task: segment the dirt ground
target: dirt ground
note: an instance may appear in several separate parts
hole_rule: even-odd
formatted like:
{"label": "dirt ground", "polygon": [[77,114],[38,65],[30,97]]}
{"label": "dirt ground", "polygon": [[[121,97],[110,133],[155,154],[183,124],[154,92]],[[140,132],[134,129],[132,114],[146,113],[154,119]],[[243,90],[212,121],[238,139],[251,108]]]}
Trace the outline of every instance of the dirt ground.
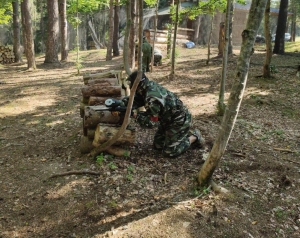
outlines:
{"label": "dirt ground", "polygon": [[[26,71],[26,65],[0,66],[0,201],[0,238],[23,237],[67,237],[71,238],[104,237],[197,237],[201,238],[222,237],[289,237],[300,237],[300,127],[300,79],[296,77],[296,66],[299,62],[300,50],[281,56],[273,55],[273,79],[265,79],[256,76],[261,75],[265,52],[256,49],[251,61],[247,87],[236,124],[225,153],[213,177],[216,182],[230,191],[228,195],[215,194],[209,187],[202,192],[197,189],[195,178],[210,150],[221,120],[216,114],[222,63],[221,59],[214,59],[206,66],[207,49],[198,47],[193,49],[179,48],[176,69],[176,79],[172,81],[167,78],[170,68],[167,59],[147,76],[178,94],[193,114],[194,126],[201,130],[207,141],[206,150],[192,149],[175,159],[166,158],[151,149],[152,140],[155,130],[138,129],[136,144],[131,150],[131,156],[115,157],[104,154],[96,161],[80,153],[79,147],[82,134],[82,119],[79,113],[83,80],[74,66],[75,53],[70,53],[70,62],[54,65],[43,65],[44,57],[37,57],[37,71]],[[110,62],[105,62],[105,51],[81,51],[82,73],[98,72],[120,68],[122,57],[116,57]],[[229,58],[226,87],[228,97],[234,77],[239,51]],[[49,179],[51,175],[74,170],[84,170],[100,172],[101,176],[87,175],[71,175]],[[216,56],[218,49],[212,48],[212,57]]]}

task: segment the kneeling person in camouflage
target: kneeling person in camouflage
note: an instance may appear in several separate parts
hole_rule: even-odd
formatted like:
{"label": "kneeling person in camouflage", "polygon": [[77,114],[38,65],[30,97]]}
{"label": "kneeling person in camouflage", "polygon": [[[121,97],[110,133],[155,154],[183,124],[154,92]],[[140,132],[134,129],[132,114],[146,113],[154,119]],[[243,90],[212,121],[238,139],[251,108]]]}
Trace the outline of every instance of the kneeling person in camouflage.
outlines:
{"label": "kneeling person in camouflage", "polygon": [[[142,78],[137,88],[134,102],[135,106],[141,107],[144,106],[146,110],[145,112],[139,112],[133,115],[139,125],[143,127],[151,128],[158,125],[158,129],[154,137],[153,147],[157,150],[161,150],[165,156],[171,157],[175,157],[186,151],[192,144],[196,145],[200,148],[204,146],[204,140],[201,135],[199,130],[194,130],[194,132],[190,132],[191,122],[192,120],[191,115],[187,108],[183,105],[182,101],[173,93],[155,82],[148,79],[143,72]],[[129,82],[131,88],[137,76],[137,71],[134,71],[127,79]]]}

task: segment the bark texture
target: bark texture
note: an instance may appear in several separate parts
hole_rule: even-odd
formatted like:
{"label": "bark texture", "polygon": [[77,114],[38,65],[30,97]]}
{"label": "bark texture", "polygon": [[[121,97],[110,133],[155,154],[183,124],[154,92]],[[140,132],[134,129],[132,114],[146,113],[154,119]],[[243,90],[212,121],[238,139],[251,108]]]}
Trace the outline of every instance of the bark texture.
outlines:
{"label": "bark texture", "polygon": [[127,0],[126,9],[126,26],[124,39],[123,54],[123,59],[125,72],[129,75],[131,74],[131,70],[130,69],[131,65],[129,63],[129,48],[125,46],[127,46],[129,42],[129,38],[130,28],[132,23],[131,14],[131,0]]}
{"label": "bark texture", "polygon": [[263,70],[263,77],[266,78],[270,78],[271,76],[270,64],[272,59],[272,45],[271,40],[270,21],[270,0],[268,0],[267,3],[265,11],[264,20],[264,27],[266,43],[266,52]]}
{"label": "bark texture", "polygon": [[114,22],[113,39],[113,56],[118,56],[120,55],[119,46],[119,27],[120,13],[120,9],[119,0],[117,0],[115,1],[114,12]]}
{"label": "bark texture", "polygon": [[109,9],[109,27],[108,31],[109,37],[107,47],[106,61],[112,60],[112,45],[113,41],[114,25],[114,13],[113,0],[110,0]]}
{"label": "bark texture", "polygon": [[20,40],[20,24],[19,5],[19,0],[16,0],[12,2],[13,12],[13,39],[13,49],[15,60],[15,62],[22,62],[22,56]]}
{"label": "bark texture", "polygon": [[35,57],[34,48],[34,43],[32,27],[31,12],[31,5],[30,0],[23,0],[21,3],[22,22],[23,30],[24,28],[23,34],[25,53],[27,60],[27,68],[30,69],[36,69]]}
{"label": "bark texture", "polygon": [[59,0],[59,10],[60,24],[61,48],[61,61],[66,61],[68,60],[68,56],[67,31],[67,24],[66,5],[66,0]]}
{"label": "bark texture", "polygon": [[58,62],[58,45],[59,25],[58,4],[58,0],[47,0],[48,23],[47,29],[48,29],[47,35],[46,52],[45,59],[44,63],[54,63]]}
{"label": "bark texture", "polygon": [[284,48],[285,42],[284,35],[285,35],[287,19],[288,7],[288,0],[281,0],[280,3],[279,13],[278,18],[276,33],[275,42],[273,53],[278,54],[284,54],[285,52]]}

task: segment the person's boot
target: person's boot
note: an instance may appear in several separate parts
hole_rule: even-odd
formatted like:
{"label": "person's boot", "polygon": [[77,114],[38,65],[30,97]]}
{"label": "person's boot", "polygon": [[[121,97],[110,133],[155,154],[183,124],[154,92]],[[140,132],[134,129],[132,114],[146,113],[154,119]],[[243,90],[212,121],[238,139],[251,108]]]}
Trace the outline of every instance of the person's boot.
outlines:
{"label": "person's boot", "polygon": [[198,139],[194,142],[192,144],[193,147],[202,148],[206,147],[205,146],[205,140],[198,129],[196,129],[192,132],[190,133]]}

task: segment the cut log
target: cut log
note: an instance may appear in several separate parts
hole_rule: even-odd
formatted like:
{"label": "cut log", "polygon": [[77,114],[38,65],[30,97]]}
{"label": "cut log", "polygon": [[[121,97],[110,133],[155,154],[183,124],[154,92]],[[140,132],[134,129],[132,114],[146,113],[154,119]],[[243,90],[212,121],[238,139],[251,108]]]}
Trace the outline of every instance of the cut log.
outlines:
{"label": "cut log", "polygon": [[[100,105],[104,105],[106,99],[112,98],[110,97],[99,97],[91,96],[90,98],[89,96],[88,105],[91,106]],[[115,99],[121,99],[121,97],[115,97]]]}
{"label": "cut log", "polygon": [[81,90],[82,92],[83,97],[98,96],[105,96],[116,97],[120,97],[121,95],[121,86],[105,86],[97,85],[98,84],[91,86],[83,86]]}
{"label": "cut log", "polygon": [[[89,139],[87,136],[83,136],[81,137],[80,146],[80,151],[82,154],[86,154],[90,153],[90,152],[94,147],[92,143],[93,143],[93,140]],[[112,146],[105,151],[106,152],[115,156],[130,156],[130,151],[127,150],[123,148],[116,146]]]}
{"label": "cut log", "polygon": [[104,72],[93,74],[87,74],[83,76],[84,82],[87,78],[87,80],[99,78],[116,78],[121,79],[122,77],[122,71],[120,70],[112,70],[108,72]]}
{"label": "cut log", "polygon": [[93,106],[88,106],[84,108],[83,127],[86,128],[96,128],[99,123],[113,124],[117,124],[120,123],[120,117],[115,115],[112,115],[110,111],[95,111]]}
{"label": "cut log", "polygon": [[107,153],[117,156],[121,157],[122,156],[130,156],[131,152],[127,150],[120,147],[114,146],[109,147],[106,151]]}
{"label": "cut log", "polygon": [[86,154],[90,152],[94,147],[93,144],[93,140],[90,139],[86,136],[81,136],[80,145],[80,151],[82,154]]}
{"label": "cut log", "polygon": [[94,139],[95,129],[88,128],[87,131],[87,137],[92,140]]}
{"label": "cut log", "polygon": [[117,78],[98,78],[100,79],[95,79],[85,80],[84,84],[89,85],[101,84],[109,86],[115,86],[119,85],[119,82]]}
{"label": "cut log", "polygon": [[[115,126],[102,124],[98,124],[97,129],[96,127],[95,134],[93,144],[96,148],[97,147],[101,145],[110,139],[119,131],[120,127],[121,126]],[[136,134],[135,129],[126,129],[123,135],[116,141],[114,145],[133,145],[135,141],[135,138]]]}

